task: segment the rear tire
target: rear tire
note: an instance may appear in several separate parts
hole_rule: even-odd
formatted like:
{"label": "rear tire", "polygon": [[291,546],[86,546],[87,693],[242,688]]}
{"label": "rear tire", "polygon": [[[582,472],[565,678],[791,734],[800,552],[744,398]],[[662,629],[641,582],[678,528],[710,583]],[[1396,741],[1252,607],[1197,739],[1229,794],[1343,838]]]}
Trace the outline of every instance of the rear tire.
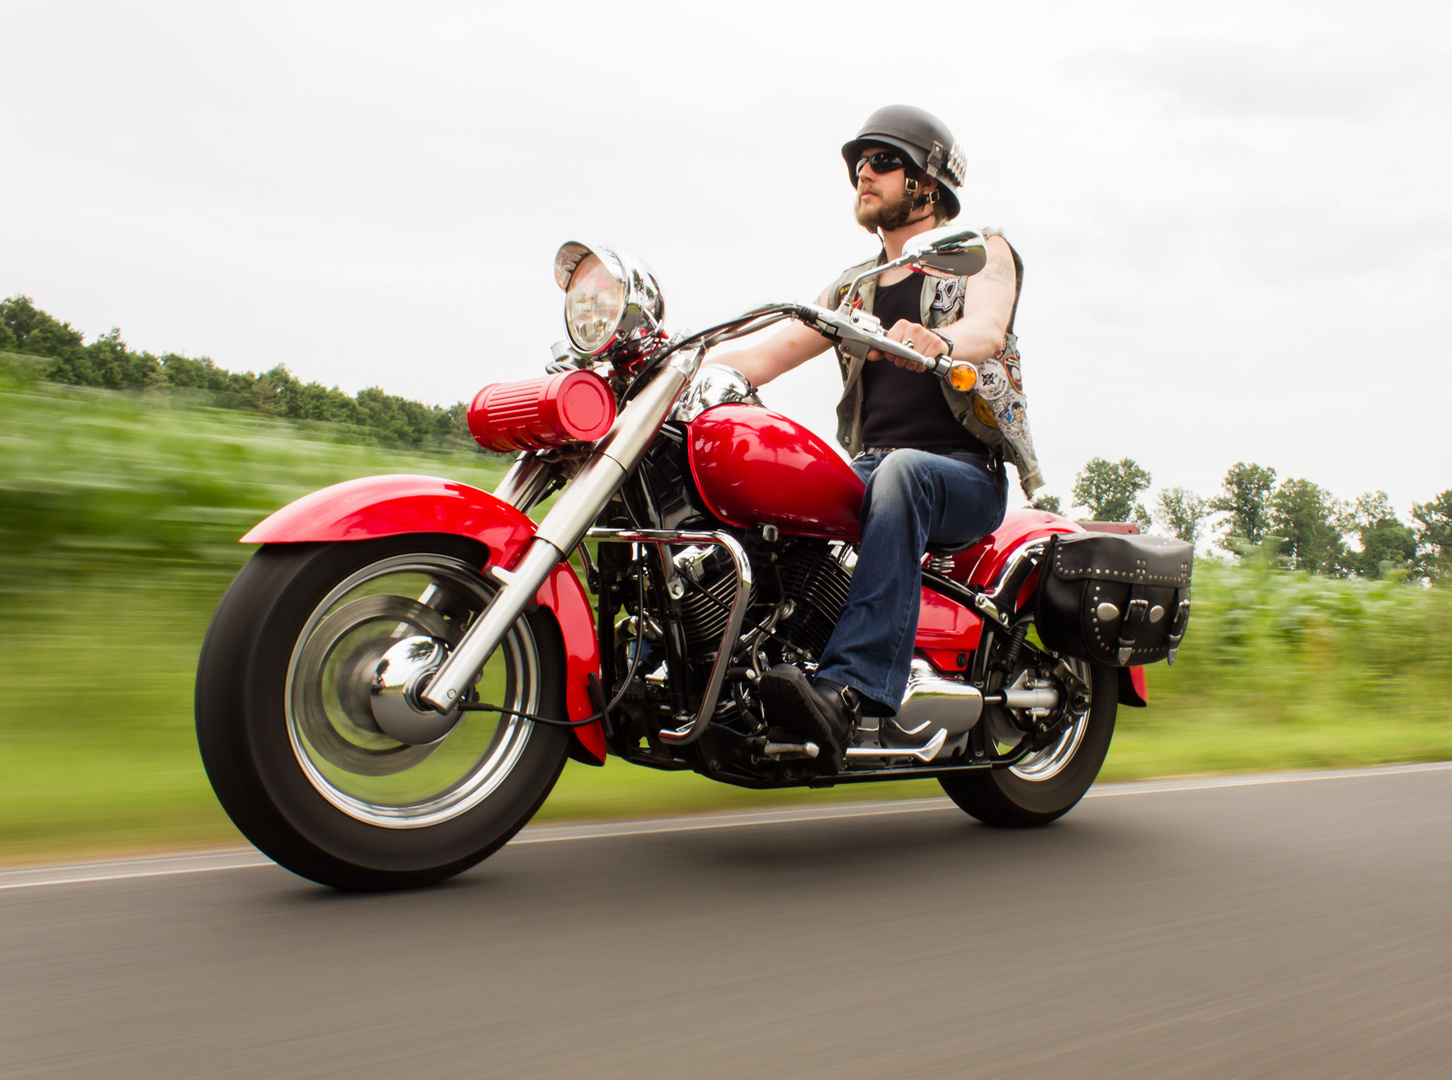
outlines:
{"label": "rear tire", "polygon": [[1117,711],[1117,671],[1097,665],[1089,670],[1091,703],[1081,731],[1075,733],[1072,724],[1056,743],[1035,754],[1012,769],[983,770],[938,778],[942,788],[961,809],[985,824],[998,827],[1018,828],[1044,825],[1067,813],[1085,794],[1099,773],[1112,737]]}
{"label": "rear tire", "polygon": [[[557,780],[569,750],[569,731],[495,713],[467,712],[446,736],[425,746],[400,743],[381,731],[372,717],[367,683],[383,651],[403,637],[425,634],[454,644],[495,592],[479,571],[487,554],[482,546],[464,538],[426,534],[347,543],[271,545],[261,548],[233,582],[215,615],[201,651],[196,692],[197,733],[204,767],[223,807],[243,834],[268,856],[301,876],[344,890],[383,890],[434,884],[466,869],[502,846],[532,817]],[[522,615],[487,665],[475,689],[491,703],[542,716],[564,718],[564,658],[557,628],[545,612]]]}

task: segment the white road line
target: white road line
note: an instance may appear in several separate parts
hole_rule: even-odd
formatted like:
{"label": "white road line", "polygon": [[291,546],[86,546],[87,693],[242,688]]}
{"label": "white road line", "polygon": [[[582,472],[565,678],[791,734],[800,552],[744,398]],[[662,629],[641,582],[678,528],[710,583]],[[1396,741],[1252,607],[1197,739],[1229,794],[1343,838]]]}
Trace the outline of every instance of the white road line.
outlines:
{"label": "white road line", "polygon": [[[953,810],[955,806],[945,796],[919,799],[668,818],[573,825],[526,827],[510,844],[518,845],[647,835]],[[251,848],[217,853],[156,857],[0,871],[0,890],[154,877],[272,866],[272,861]],[[1452,770],[1452,761],[1352,769],[1228,776],[1098,784],[1086,794],[1085,799],[1161,794],[1277,784],[1372,778]]]}
{"label": "white road line", "polygon": [[1433,762],[1349,769],[1172,779],[1097,785],[1086,794],[1085,798],[1098,798],[1128,795],[1170,793],[1175,792],[1263,785],[1377,777],[1452,770],[1452,762]]}
{"label": "white road line", "polygon": [[171,856],[0,871],[0,890],[185,874],[273,865],[272,861],[252,848],[212,854]]}

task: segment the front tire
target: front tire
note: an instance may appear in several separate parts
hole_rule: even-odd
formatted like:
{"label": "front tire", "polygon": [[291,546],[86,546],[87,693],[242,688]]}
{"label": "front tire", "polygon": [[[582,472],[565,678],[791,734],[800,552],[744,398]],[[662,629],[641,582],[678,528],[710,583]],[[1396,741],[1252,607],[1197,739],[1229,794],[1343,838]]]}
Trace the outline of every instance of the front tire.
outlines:
{"label": "front tire", "polygon": [[[381,731],[371,712],[368,682],[385,650],[407,636],[423,635],[455,644],[495,591],[479,572],[487,552],[464,538],[429,534],[346,543],[269,545],[259,550],[225,594],[203,644],[195,696],[198,739],[205,770],[225,810],[247,838],[279,864],[318,883],[349,890],[397,889],[437,883],[472,866],[507,842],[534,814],[560,775],[570,746],[567,730],[495,713],[466,711],[442,739],[418,746],[400,742]],[[471,695],[511,710],[563,719],[564,659],[557,630],[547,613],[523,615],[488,662]]]}
{"label": "front tire", "polygon": [[1117,672],[1113,669],[1096,665],[1089,669],[1090,707],[1080,719],[1072,721],[1055,742],[1014,767],[979,771],[940,777],[941,787],[958,806],[980,822],[997,827],[1019,828],[1044,825],[1067,813],[1082,798],[1097,777],[1111,741],[1117,713]]}

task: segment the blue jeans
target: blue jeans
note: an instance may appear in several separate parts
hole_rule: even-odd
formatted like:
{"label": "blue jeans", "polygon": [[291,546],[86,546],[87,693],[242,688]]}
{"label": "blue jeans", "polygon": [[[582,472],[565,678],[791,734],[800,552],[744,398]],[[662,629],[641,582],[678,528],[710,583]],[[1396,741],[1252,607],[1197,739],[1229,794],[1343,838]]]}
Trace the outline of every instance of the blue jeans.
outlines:
{"label": "blue jeans", "polygon": [[1002,463],[990,468],[980,455],[941,455],[907,448],[861,456],[852,466],[867,485],[861,513],[862,537],[846,603],[821,658],[818,676],[853,687],[868,700],[863,705],[868,714],[895,715],[905,693],[913,651],[921,598],[921,560],[927,543],[959,544],[989,533],[1002,522],[1006,508],[1007,482]]}

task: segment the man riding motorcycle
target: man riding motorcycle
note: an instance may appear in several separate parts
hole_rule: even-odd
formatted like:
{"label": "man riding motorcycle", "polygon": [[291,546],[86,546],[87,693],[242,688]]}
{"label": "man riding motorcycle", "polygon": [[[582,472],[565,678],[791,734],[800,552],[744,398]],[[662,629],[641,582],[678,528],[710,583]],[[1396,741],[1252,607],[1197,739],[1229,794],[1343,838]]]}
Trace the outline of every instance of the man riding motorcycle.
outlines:
{"label": "man riding motorcycle", "polygon": [[[839,769],[861,715],[894,716],[907,687],[920,599],[921,561],[927,544],[960,546],[994,530],[1004,518],[1007,488],[1003,457],[1014,462],[1027,493],[1042,484],[1025,423],[997,422],[994,408],[953,388],[910,360],[864,363],[838,351],[845,392],[838,406],[839,440],[853,456],[853,468],[867,485],[861,513],[861,541],[848,599],[813,678],[794,665],[779,664],[761,678],[761,691],[769,722],[818,741],[831,751],[825,766]],[[844,272],[816,302],[834,308],[861,272],[902,255],[904,242],[957,216],[966,166],[958,143],[941,120],[918,108],[894,104],[874,112],[842,152],[855,188],[855,220],[882,240],[877,257]],[[987,264],[974,276],[940,281],[900,267],[863,286],[860,306],[881,321],[891,339],[909,344],[922,355],[981,363],[995,358],[1008,363],[1009,382],[1018,376],[1012,329],[1022,265],[1002,235],[986,235]],[[760,386],[827,350],[830,341],[803,325],[792,322],[755,346],[714,357]],[[881,361],[885,354],[873,349],[866,360]]]}
{"label": "man riding motorcycle", "polygon": [[[311,493],[272,514],[241,539],[259,547],[222,598],[202,649],[196,691],[198,749],[223,806],[253,844],[295,872],[341,889],[383,889],[431,884],[463,871],[503,846],[538,810],[570,757],[591,764],[614,758],[761,790],[933,776],[962,810],[990,825],[1019,828],[1053,822],[1078,803],[1100,772],[1120,705],[1147,702],[1140,666],[1176,656],[1189,618],[1192,552],[1185,542],[1087,529],[1051,513],[1005,509],[1004,461],[1014,464],[1026,493],[1041,484],[1028,433],[1012,320],[1022,270],[1010,246],[987,230],[929,226],[957,212],[963,162],[947,129],[927,114],[897,106],[876,114],[844,150],[862,223],[882,235],[881,261],[845,273],[818,304],[764,304],[691,335],[670,331],[658,282],[637,259],[607,246],[565,242],[554,259],[569,334],[543,378],[484,386],[469,408],[469,428],[482,446],[519,451],[494,493],[431,476],[366,476]],[[761,383],[836,342],[844,381],[838,432],[858,471],[806,427],[763,406],[738,372],[700,369],[709,348],[788,320],[804,325],[728,357]],[[528,513],[559,492],[538,521]]]}

